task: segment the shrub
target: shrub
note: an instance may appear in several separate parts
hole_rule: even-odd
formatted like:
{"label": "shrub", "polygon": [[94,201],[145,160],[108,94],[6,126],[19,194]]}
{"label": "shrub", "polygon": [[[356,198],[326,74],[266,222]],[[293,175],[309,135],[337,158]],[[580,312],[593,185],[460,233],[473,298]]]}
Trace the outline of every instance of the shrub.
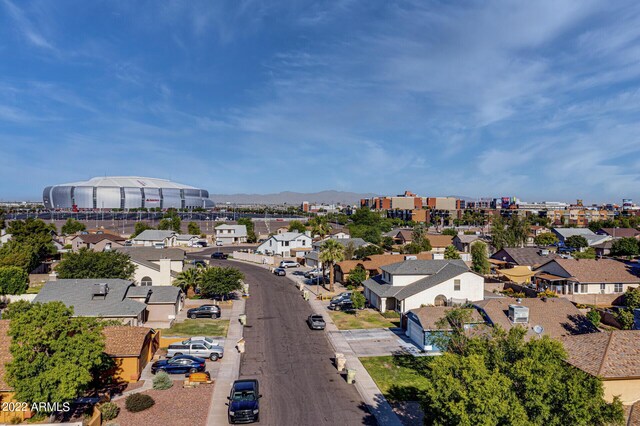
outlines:
{"label": "shrub", "polygon": [[601,322],[601,317],[600,313],[596,310],[592,308],[587,312],[586,316],[589,321],[596,327],[599,327]]}
{"label": "shrub", "polygon": [[537,294],[537,297],[540,298],[546,297],[547,298],[553,298],[557,297],[557,294],[551,290],[549,289],[545,289],[544,291]]}
{"label": "shrub", "polygon": [[114,403],[110,402],[106,402],[99,407],[99,409],[102,414],[102,419],[105,421],[109,421],[115,419],[118,415],[121,409]]}
{"label": "shrub", "polygon": [[153,389],[158,390],[165,390],[170,388],[173,386],[173,382],[169,375],[165,372],[158,372],[155,376],[153,380]]}
{"label": "shrub", "polygon": [[131,412],[140,412],[150,408],[156,403],[151,396],[145,394],[139,393],[135,394],[130,395],[126,398],[125,405],[126,409]]}

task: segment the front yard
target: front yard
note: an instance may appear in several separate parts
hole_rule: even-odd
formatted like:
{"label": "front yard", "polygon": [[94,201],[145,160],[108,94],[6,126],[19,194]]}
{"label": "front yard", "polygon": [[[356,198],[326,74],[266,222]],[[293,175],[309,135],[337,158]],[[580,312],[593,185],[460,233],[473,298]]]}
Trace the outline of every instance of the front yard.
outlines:
{"label": "front yard", "polygon": [[409,355],[395,356],[369,357],[360,358],[360,360],[371,376],[384,396],[391,402],[411,401],[415,401],[419,399],[418,394],[427,387],[428,382],[426,378],[420,374],[421,370],[425,369],[432,358],[430,357],[416,357]]}
{"label": "front yard", "polygon": [[163,335],[172,336],[183,336],[187,337],[192,336],[221,336],[226,337],[229,326],[229,320],[219,319],[187,319],[182,322],[174,323],[170,329],[164,329]]}
{"label": "front yard", "polygon": [[392,328],[400,326],[400,318],[386,318],[377,311],[370,309],[366,309],[364,310],[358,311],[357,315],[353,312],[329,311],[329,314],[337,327],[341,330],[362,329],[385,328]]}

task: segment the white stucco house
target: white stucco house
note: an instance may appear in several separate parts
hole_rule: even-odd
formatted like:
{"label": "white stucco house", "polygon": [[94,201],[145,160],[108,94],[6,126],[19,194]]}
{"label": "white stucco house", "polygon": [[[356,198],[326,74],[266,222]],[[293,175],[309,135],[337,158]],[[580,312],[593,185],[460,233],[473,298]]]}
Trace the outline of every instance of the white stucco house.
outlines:
{"label": "white stucco house", "polygon": [[290,232],[285,232],[285,233],[273,235],[257,247],[256,252],[261,254],[272,255],[278,255],[284,257],[290,257],[292,248],[293,249],[312,247],[312,238],[308,235],[304,233]]}
{"label": "white stucco house", "polygon": [[247,243],[247,230],[246,225],[229,225],[223,224],[215,227],[215,236],[216,242],[221,242],[226,245],[229,244]]}
{"label": "white stucco house", "polygon": [[170,248],[158,249],[151,247],[124,247],[115,249],[115,250],[129,255],[132,263],[136,266],[133,279],[136,284],[142,286],[171,286],[178,273],[182,272],[184,267],[185,251],[178,248]]}
{"label": "white stucco house", "polygon": [[145,230],[134,238],[132,240],[132,246],[154,247],[159,248],[168,247],[172,247],[176,245],[176,240],[177,232],[166,230]]}
{"label": "white stucco house", "polygon": [[365,288],[364,294],[370,305],[381,311],[394,310],[402,314],[422,306],[447,306],[469,302],[483,300],[484,294],[484,278],[470,270],[463,260],[443,260],[409,260],[380,267],[382,274],[370,278],[363,282]]}

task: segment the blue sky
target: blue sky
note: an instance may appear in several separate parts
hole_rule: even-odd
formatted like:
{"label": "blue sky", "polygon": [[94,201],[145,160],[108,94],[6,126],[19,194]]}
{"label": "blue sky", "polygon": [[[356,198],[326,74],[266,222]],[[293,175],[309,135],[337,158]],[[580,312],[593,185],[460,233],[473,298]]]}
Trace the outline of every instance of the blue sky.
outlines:
{"label": "blue sky", "polygon": [[640,202],[640,3],[632,1],[541,1],[503,2],[238,0],[228,1],[30,1],[0,0],[0,199],[39,198],[43,186],[103,175],[136,175],[161,177],[209,189],[213,193],[340,190],[394,194],[409,189],[422,195],[515,196],[528,200],[618,201],[628,197]]}

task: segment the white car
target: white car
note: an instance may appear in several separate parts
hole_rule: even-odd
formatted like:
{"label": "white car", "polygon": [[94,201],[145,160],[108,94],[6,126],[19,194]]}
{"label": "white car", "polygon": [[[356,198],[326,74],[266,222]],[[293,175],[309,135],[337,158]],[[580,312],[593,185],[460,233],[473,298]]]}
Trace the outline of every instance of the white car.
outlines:
{"label": "white car", "polygon": [[296,268],[300,266],[300,265],[298,262],[290,260],[284,260],[282,261],[281,261],[279,266],[282,268],[289,268],[291,267]]}
{"label": "white car", "polygon": [[221,241],[216,241],[216,246],[223,246],[223,242]]}

